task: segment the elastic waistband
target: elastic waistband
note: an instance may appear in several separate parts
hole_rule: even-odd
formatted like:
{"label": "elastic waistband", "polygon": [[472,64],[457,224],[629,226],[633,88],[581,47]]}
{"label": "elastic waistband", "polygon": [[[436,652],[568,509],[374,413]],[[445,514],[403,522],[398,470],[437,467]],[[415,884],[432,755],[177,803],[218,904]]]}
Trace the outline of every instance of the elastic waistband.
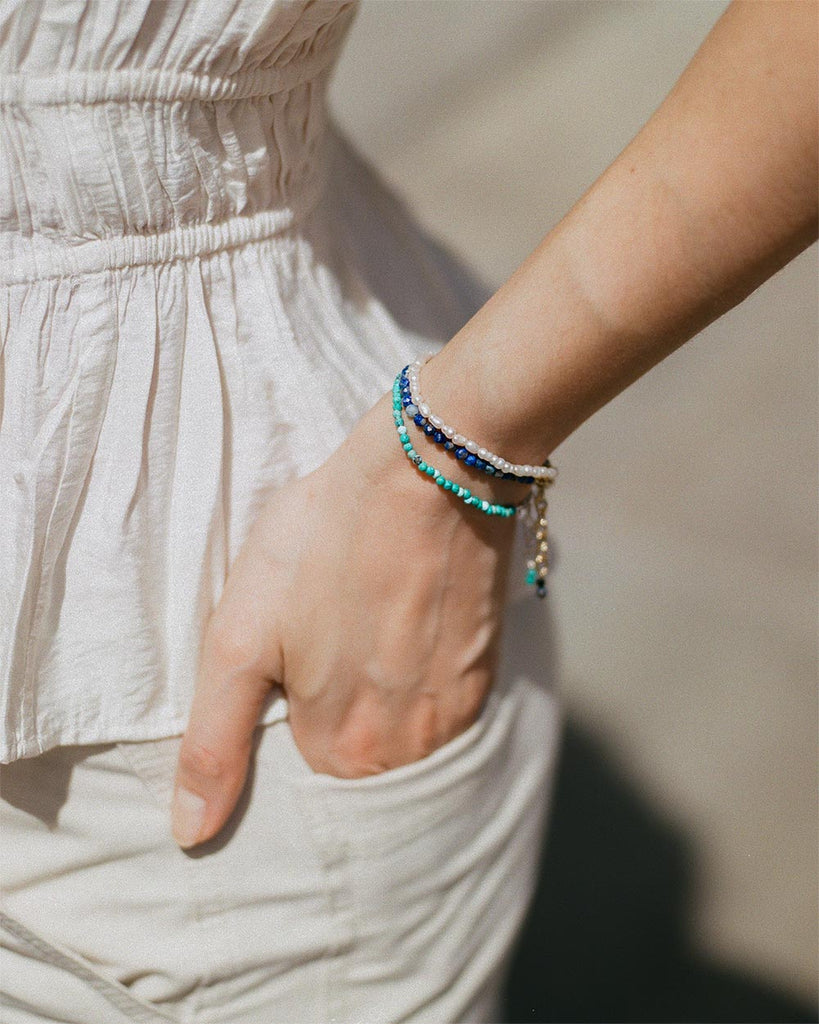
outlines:
{"label": "elastic waistband", "polygon": [[304,220],[318,204],[324,189],[326,175],[318,175],[298,197],[298,204],[271,210],[263,210],[248,216],[234,216],[219,222],[176,226],[166,231],[143,235],[134,234],[86,241],[74,244],[51,240],[42,235],[31,237],[15,233],[0,234],[0,287],[51,278],[87,275],[130,266],[171,263],[177,260],[209,255],[285,233]]}
{"label": "elastic waistband", "polygon": [[0,75],[0,106],[22,105],[29,106],[76,104],[85,105],[108,102],[171,102],[198,100],[209,102],[237,100],[257,96],[270,95],[291,90],[304,82],[314,79],[327,70],[328,60],[326,49],[322,48],[312,55],[289,64],[243,71],[227,76],[211,75],[172,69],[130,68],[71,72],[42,76],[19,73]]}

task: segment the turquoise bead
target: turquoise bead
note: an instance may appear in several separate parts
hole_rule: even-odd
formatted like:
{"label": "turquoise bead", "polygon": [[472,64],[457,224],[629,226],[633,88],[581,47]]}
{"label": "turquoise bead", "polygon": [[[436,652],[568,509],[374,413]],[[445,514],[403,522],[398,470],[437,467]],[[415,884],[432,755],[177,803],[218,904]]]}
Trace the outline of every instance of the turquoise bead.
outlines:
{"label": "turquoise bead", "polygon": [[425,472],[430,476],[435,476],[436,472],[435,468],[431,466],[427,465]]}
{"label": "turquoise bead", "polygon": [[425,472],[427,467],[427,464],[423,461],[421,461],[418,465],[418,469],[423,472]]}
{"label": "turquoise bead", "polygon": [[412,450],[412,446],[411,442],[407,441],[402,445],[403,449],[407,452],[409,452]]}

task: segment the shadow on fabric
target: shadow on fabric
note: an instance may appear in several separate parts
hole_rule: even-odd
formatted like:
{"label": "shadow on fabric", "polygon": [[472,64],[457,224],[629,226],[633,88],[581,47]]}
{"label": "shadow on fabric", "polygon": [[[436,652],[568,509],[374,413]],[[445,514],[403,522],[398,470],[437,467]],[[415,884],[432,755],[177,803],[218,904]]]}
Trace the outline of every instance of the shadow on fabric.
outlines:
{"label": "shadow on fabric", "polygon": [[667,822],[608,761],[605,750],[570,720],[567,725],[537,892],[514,959],[506,994],[506,1021],[573,1024],[660,1022],[743,1022],[747,1024],[783,1024],[817,1022],[817,1013],[755,977],[705,961],[690,945],[685,931],[697,858],[689,841]]}

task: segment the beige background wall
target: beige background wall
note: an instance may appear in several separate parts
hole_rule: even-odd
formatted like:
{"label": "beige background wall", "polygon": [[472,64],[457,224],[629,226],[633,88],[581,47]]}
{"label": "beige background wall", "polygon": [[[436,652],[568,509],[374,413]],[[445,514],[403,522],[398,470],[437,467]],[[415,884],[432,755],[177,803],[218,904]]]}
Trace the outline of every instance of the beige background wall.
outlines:
{"label": "beige background wall", "polygon": [[[695,944],[716,961],[734,965],[801,997],[816,998],[816,678],[817,256],[815,247],[589,421],[555,453],[562,474],[550,505],[559,561],[550,596],[557,619],[566,702],[646,800],[689,835],[696,854],[695,894],[688,924]],[[619,0],[364,0],[332,88],[337,118],[428,227],[495,285],[499,285],[627,142],[661,100],[725,6],[722,0],[623,2]]]}

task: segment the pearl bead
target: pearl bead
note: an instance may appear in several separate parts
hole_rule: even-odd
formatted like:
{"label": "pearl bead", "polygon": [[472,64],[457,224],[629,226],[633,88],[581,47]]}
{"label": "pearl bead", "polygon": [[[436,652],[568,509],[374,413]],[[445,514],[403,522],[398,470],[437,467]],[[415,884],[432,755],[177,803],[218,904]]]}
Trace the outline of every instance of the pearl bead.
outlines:
{"label": "pearl bead", "polygon": [[419,411],[423,417],[428,417],[430,414],[430,410],[427,404],[422,402],[418,405]]}
{"label": "pearl bead", "polygon": [[473,441],[467,439],[465,446],[470,453],[476,454],[479,446]]}
{"label": "pearl bead", "polygon": [[455,444],[460,447],[464,446],[467,439],[463,435],[459,434],[455,434],[452,439]]}
{"label": "pearl bead", "polygon": [[446,435],[451,438],[455,432],[454,428],[447,424],[443,424],[441,427],[442,432]]}
{"label": "pearl bead", "polygon": [[478,456],[485,461],[488,460],[490,453],[484,448],[480,447],[477,452]]}
{"label": "pearl bead", "polygon": [[442,425],[443,420],[442,422],[441,418],[436,415],[430,415],[429,419],[432,424],[436,429],[440,429]]}

